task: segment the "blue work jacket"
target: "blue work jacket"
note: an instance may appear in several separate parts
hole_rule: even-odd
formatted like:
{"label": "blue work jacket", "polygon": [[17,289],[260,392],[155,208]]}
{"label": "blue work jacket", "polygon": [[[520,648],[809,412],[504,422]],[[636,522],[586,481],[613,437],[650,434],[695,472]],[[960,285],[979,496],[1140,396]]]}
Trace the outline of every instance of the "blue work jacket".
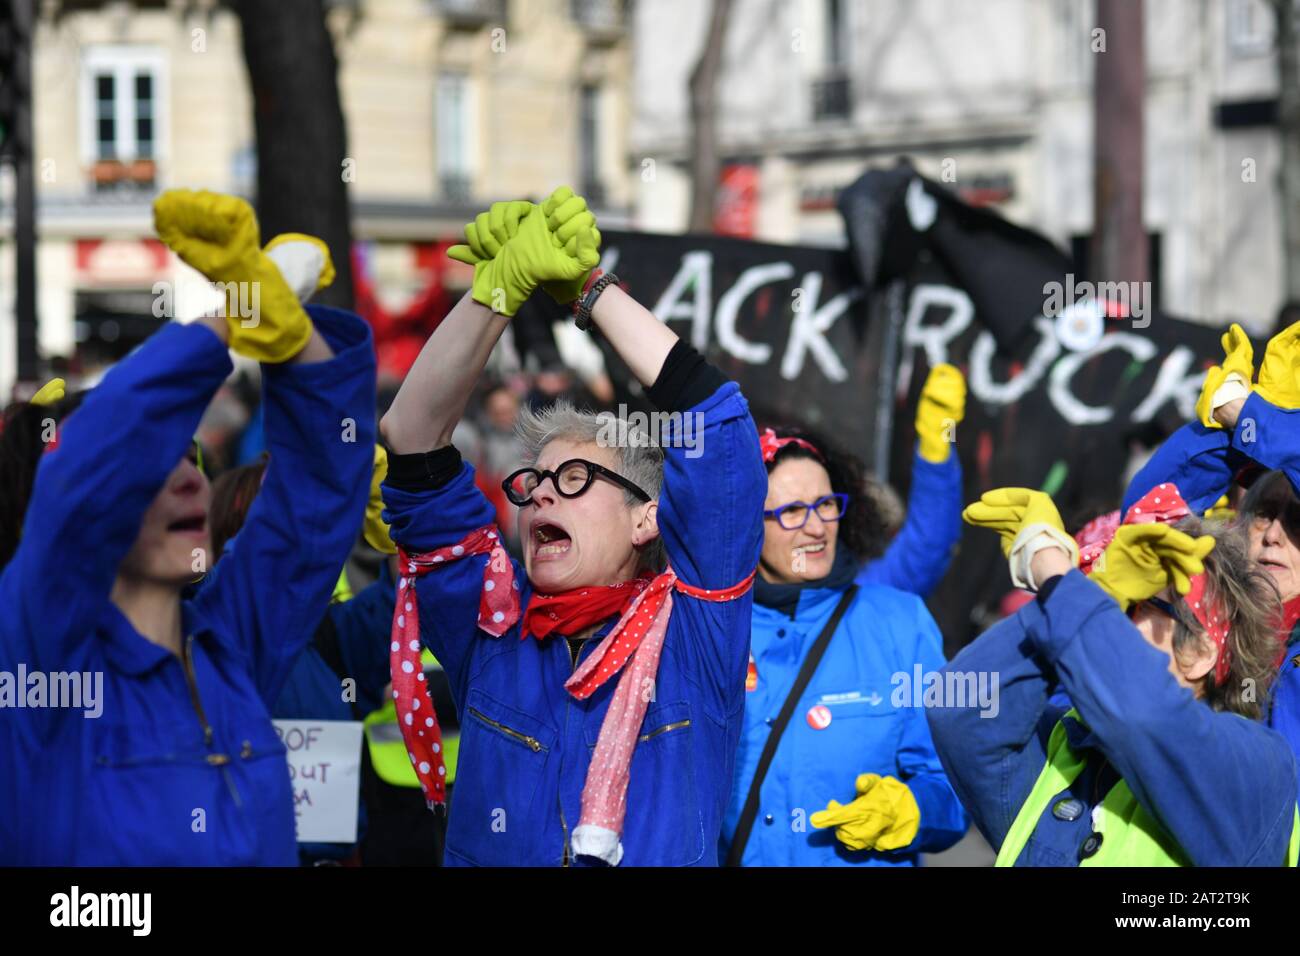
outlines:
{"label": "blue work jacket", "polygon": [[209,401],[233,368],[225,345],[204,325],[167,325],[109,372],[62,428],[59,447],[41,459],[19,549],[0,575],[0,672],[102,674],[102,713],[96,718],[75,707],[0,709],[0,863],[46,865],[295,865],[294,813],[284,751],[270,722],[269,707],[323,614],[362,519],[373,458],[375,363],[369,327],[352,314],[313,306],[308,312],[337,355],[324,363],[263,366],[266,431],[271,457],[263,487],[232,550],[193,599],[182,602],[183,657],[141,637],[109,598],[119,564],[135,542],[145,511],[185,453]]}
{"label": "blue work jacket", "polygon": [[[1112,599],[1076,569],[1061,578],[1045,600],[1036,599],[988,630],[950,662],[947,669],[1000,675],[1000,711],[996,718],[984,718],[973,708],[933,708],[926,710],[939,754],[957,792],[991,846],[998,850],[1044,767],[1051,731],[1072,703],[1085,723],[1066,718],[1065,726],[1071,748],[1087,757],[1086,768],[1068,789],[1054,796],[1016,862],[1017,866],[1075,866],[1092,829],[1092,811],[1121,777],[1143,808],[1159,821],[1195,866],[1283,865],[1292,831],[1297,795],[1296,762],[1285,740],[1276,731],[1232,713],[1214,711],[1173,678],[1167,655],[1148,644]],[[1070,700],[1048,696],[1059,681]]]}
{"label": "blue work jacket", "polygon": [[[618,680],[609,680],[586,700],[575,700],[563,687],[575,668],[564,637],[521,638],[522,621],[497,639],[476,628],[487,554],[454,561],[419,577],[416,587],[422,637],[447,672],[462,727],[457,774],[449,815],[444,865],[589,865],[594,861],[572,855],[568,841],[578,821],[588,766]],[[631,762],[621,865],[713,866],[742,721],[752,593],[722,604],[675,593],[652,699]],[[766,477],[754,424],[738,387],[730,381],[686,413],[703,415],[702,455],[666,440],[664,483],[659,497],[658,524],[671,565],[685,584],[710,589],[733,587],[754,572],[761,548]],[[437,491],[406,492],[385,483],[383,491],[392,538],[410,553],[452,546],[474,530],[494,523],[496,512],[474,484],[472,468],[465,464],[457,477]],[[524,608],[532,592],[521,563],[512,567]],[[585,640],[578,661],[585,660],[600,640]],[[614,616],[596,634],[603,637],[617,621]]]}

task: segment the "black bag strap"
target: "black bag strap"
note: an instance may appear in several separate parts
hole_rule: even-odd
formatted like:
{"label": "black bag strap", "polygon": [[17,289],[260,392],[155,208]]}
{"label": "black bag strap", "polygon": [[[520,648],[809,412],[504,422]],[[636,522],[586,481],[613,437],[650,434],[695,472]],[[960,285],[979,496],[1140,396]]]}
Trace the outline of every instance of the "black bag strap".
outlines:
{"label": "black bag strap", "polygon": [[761,787],[785,729],[798,703],[809,683],[835,631],[858,591],[858,584],[853,584],[846,591],[806,657],[780,712],[773,724],[760,758],[733,838],[725,865],[739,867],[758,811]]}

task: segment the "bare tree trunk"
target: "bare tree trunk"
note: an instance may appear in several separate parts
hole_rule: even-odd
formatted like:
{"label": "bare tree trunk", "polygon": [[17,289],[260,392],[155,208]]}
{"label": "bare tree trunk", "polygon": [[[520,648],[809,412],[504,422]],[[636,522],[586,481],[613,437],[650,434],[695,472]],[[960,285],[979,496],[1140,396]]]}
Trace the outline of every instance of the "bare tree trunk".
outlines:
{"label": "bare tree trunk", "polygon": [[721,164],[719,154],[717,124],[717,83],[721,65],[727,23],[732,9],[732,0],[713,0],[709,29],[703,49],[690,77],[691,153],[692,194],[689,231],[706,233],[713,231],[716,196]]}
{"label": "bare tree trunk", "polygon": [[355,171],[347,157],[346,135],[337,82],[337,63],[321,0],[275,0],[274,4],[255,0],[233,0],[242,25],[243,46],[253,100],[257,150],[257,208],[264,241],[282,232],[300,232],[316,236],[327,242],[338,274],[332,286],[318,294],[315,301],[350,309],[353,305],[350,216],[347,185]]}
{"label": "bare tree trunk", "polygon": [[1279,93],[1278,124],[1281,143],[1281,165],[1278,184],[1281,196],[1281,211],[1284,241],[1285,302],[1300,302],[1300,58],[1297,54],[1297,40],[1294,7],[1291,0],[1272,0],[1277,26]]}

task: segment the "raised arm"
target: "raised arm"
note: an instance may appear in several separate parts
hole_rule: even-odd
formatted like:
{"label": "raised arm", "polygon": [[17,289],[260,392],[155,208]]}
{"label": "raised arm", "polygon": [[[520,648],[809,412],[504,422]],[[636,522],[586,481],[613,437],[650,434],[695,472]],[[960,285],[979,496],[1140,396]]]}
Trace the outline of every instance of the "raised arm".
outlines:
{"label": "raised arm", "polygon": [[33,671],[79,670],[83,643],[104,611],[119,565],[135,541],[146,510],[188,449],[206,405],[233,368],[217,323],[168,324],[110,370],[61,427],[57,446],[40,460],[18,550],[0,574],[0,670],[14,672],[20,662]]}
{"label": "raised arm", "polygon": [[375,436],[375,361],[369,327],[352,313],[311,305],[308,311],[325,360],[266,365],[263,373],[265,434],[270,457],[262,487],[228,555],[217,566],[195,602],[196,612],[226,626],[214,630],[231,638],[251,659],[263,698],[273,702],[297,654],[307,645],[326,610],[335,582],[361,527],[367,497]]}
{"label": "raised arm", "polygon": [[1042,612],[1033,601],[982,634],[944,667],[942,673],[987,675],[998,683],[998,713],[987,717],[979,706],[926,708],[925,712],[939,759],[956,794],[992,848],[999,849],[1046,760],[1046,734],[1062,711],[1049,705],[1049,695],[1056,676],[1028,639],[1028,629]]}
{"label": "raised arm", "polygon": [[1175,681],[1166,655],[1148,644],[1109,594],[1073,569],[1058,580],[1028,632],[1035,647],[1059,674],[1073,704],[1140,803],[1160,821],[1197,866],[1280,865],[1285,857],[1296,805],[1296,761],[1282,736],[1236,714],[1213,711]]}

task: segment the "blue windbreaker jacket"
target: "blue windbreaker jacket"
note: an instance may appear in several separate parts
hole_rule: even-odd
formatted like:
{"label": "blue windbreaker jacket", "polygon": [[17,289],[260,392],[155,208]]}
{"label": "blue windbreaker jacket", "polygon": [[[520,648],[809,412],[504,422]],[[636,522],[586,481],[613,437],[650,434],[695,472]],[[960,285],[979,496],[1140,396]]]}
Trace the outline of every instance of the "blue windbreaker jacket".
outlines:
{"label": "blue windbreaker jacket", "polygon": [[363,514],[373,456],[375,365],[369,327],[350,313],[313,306],[307,311],[337,354],[327,363],[264,366],[264,396],[271,465],[239,539],[193,600],[182,603],[185,642],[193,661],[193,689],[182,660],[142,637],[108,598],[119,564],[134,543],[143,515],[187,448],[210,399],[232,369],[227,349],[202,325],[168,325],[110,371],[65,424],[58,448],[40,462],[20,549],[0,574],[0,672],[82,672],[102,675],[102,715],[94,719],[73,708],[0,708],[0,863],[49,865],[295,865],[294,809],[284,753],[269,718],[270,705],[322,616]]}
{"label": "blue windbreaker jacket", "polygon": [[[945,850],[965,833],[969,822],[942,770],[922,708],[913,707],[913,695],[896,691],[903,687],[901,674],[911,683],[917,664],[923,672],[937,672],[944,664],[941,635],[920,598],[885,586],[864,583],[840,624],[788,724],[760,790],[761,803],[741,863],[746,866],[916,865],[920,852]],[[755,604],[751,649],[757,672],[757,687],[746,695],[745,719],[721,844],[724,860],[770,730],[806,656],[844,593],[842,588],[804,588],[793,620],[780,610]],[[898,852],[849,851],[836,839],[833,829],[815,830],[807,819],[834,799],[845,805],[856,797],[854,781],[863,772],[897,777],[911,789],[920,809],[921,827],[911,846]],[[825,729],[813,729],[808,712],[821,704],[832,717]]]}
{"label": "blue windbreaker jacket", "polygon": [[911,482],[904,524],[881,557],[867,564],[858,575],[859,583],[872,583],[899,589],[926,598],[937,587],[949,568],[962,532],[963,487],[960,461],[954,449],[944,463],[929,462],[914,451]]}
{"label": "blue windbreaker jacket", "polygon": [[[574,667],[564,638],[520,639],[520,623],[496,640],[476,627],[486,554],[449,563],[420,577],[416,584],[422,636],[448,674],[461,724],[460,749],[443,865],[560,865],[567,857],[578,866],[593,862],[568,853],[569,836],[578,821],[588,766],[617,681],[610,680],[585,701],[577,701],[563,688]],[[727,603],[706,602],[677,592],[664,642],[654,692],[631,763],[621,865],[716,865],[718,833],[729,790],[743,713],[752,593]],[[685,447],[665,447],[665,476],[659,500],[658,523],[671,565],[684,583],[713,590],[733,586],[750,575],[759,560],[766,481],[756,429],[737,385],[729,382],[685,414],[704,415],[702,455],[692,458]],[[455,480],[433,492],[408,493],[385,484],[383,492],[393,539],[411,553],[446,547],[495,520],[495,511],[474,485],[472,469],[466,464]],[[524,608],[532,592],[520,562],[513,569]],[[600,641],[588,639],[579,659],[585,659]],[[613,617],[597,634],[607,634],[617,619]],[[535,748],[519,741],[521,735],[537,741]]]}
{"label": "blue windbreaker jacket", "polygon": [[[1000,713],[984,719],[975,708],[929,708],[927,714],[939,754],[957,792],[991,846],[999,848],[1045,765],[1048,736],[1070,705],[1048,695],[1059,680],[1087,727],[1069,718],[1065,727],[1073,749],[1092,752],[1082,775],[1048,805],[1016,866],[1075,866],[1091,828],[1091,811],[1120,776],[1142,806],[1164,826],[1196,866],[1283,865],[1291,833],[1297,798],[1296,762],[1284,738],[1264,725],[1230,713],[1214,711],[1175,681],[1166,655],[1147,643],[1112,599],[1076,569],[1061,578],[1045,600],[1034,600],[988,630],[951,661],[945,670],[997,674],[1000,682]],[[1052,808],[1065,797],[1080,800],[1084,810],[1073,820],[1057,818]]]}

